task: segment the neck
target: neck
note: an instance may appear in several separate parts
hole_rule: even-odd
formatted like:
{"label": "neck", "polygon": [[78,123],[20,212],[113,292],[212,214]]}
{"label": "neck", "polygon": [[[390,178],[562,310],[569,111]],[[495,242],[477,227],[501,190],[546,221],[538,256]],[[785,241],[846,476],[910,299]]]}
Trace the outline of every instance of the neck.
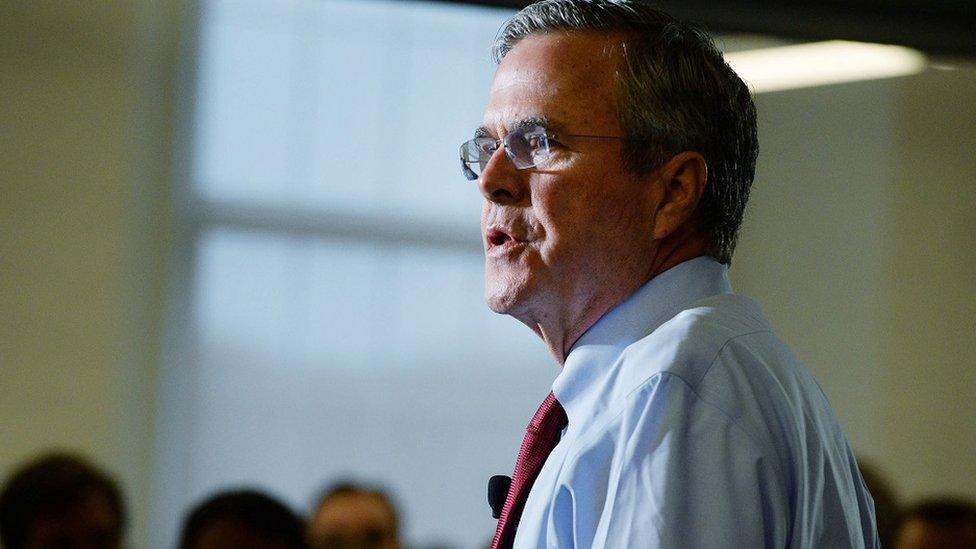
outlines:
{"label": "neck", "polygon": [[578,311],[573,314],[567,313],[549,317],[544,316],[538,321],[522,321],[536,332],[547,346],[551,354],[559,364],[563,364],[571,348],[580,337],[605,314],[625,300],[628,296],[639,288],[640,283],[626,291],[608,292],[599,296],[595,296]]}
{"label": "neck", "polygon": [[547,310],[517,318],[536,332],[548,347],[550,352],[560,365],[564,363],[572,347],[580,337],[607,313],[625,300],[644,284],[659,274],[685,261],[701,256],[706,248],[706,241],[695,233],[675,234],[661,241],[647,263],[640,269],[627,276],[610,278],[598,282],[590,291],[575,289],[576,296],[587,295],[587,299],[582,300],[572,299],[554,300],[561,306],[561,310]]}

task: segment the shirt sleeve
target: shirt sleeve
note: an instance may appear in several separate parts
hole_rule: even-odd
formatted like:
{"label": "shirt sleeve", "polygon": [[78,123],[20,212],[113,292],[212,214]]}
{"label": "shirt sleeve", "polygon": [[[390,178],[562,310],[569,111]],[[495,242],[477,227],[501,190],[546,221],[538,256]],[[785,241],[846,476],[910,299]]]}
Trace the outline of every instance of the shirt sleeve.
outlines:
{"label": "shirt sleeve", "polygon": [[578,456],[584,469],[592,462],[591,485],[584,490],[558,490],[553,511],[572,513],[571,529],[556,527],[550,533],[559,547],[656,548],[778,548],[787,546],[789,533],[789,513],[786,483],[770,456],[766,456],[748,434],[721,410],[705,401],[681,378],[665,373],[630,395],[626,409],[601,434],[606,439],[587,446],[589,455]]}

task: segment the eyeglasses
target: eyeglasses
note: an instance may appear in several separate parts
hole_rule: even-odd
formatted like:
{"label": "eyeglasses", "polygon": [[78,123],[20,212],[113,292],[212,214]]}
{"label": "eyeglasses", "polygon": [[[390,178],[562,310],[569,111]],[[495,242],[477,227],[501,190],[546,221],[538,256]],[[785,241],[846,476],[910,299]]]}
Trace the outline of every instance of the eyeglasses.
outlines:
{"label": "eyeglasses", "polygon": [[[549,132],[543,125],[530,125],[515,129],[500,140],[489,137],[477,137],[463,143],[460,148],[460,159],[462,172],[468,180],[477,180],[488,162],[500,146],[504,147],[507,156],[516,168],[520,170],[535,167],[549,159],[551,153],[549,142],[558,140],[558,136]],[[563,137],[609,139],[623,140],[628,138],[617,136],[588,135],[578,134],[559,134]]]}

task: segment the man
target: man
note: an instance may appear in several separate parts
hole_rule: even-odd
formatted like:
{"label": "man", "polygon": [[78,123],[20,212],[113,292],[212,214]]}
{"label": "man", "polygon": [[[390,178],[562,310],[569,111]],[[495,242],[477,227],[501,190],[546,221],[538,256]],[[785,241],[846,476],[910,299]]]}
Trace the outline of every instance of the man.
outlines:
{"label": "man", "polygon": [[528,7],[503,26],[494,49],[498,63],[481,129],[461,149],[462,171],[477,182],[485,199],[482,220],[486,260],[486,298],[493,311],[512,315],[535,331],[563,367],[526,433],[492,547],[682,547],[877,547],[872,504],[845,438],[817,384],[773,332],[757,304],[731,292],[727,273],[753,174],[757,152],[755,111],[749,92],[704,35],[637,1],[549,0]]}
{"label": "man", "polygon": [[11,549],[75,548],[107,549],[121,547],[125,523],[125,512],[120,490],[114,481],[93,465],[75,455],[63,453],[50,453],[33,460],[11,476],[0,494],[0,546]]}
{"label": "man", "polygon": [[335,485],[326,490],[318,502],[307,525],[309,544],[312,549],[398,549],[402,546],[399,541],[397,512],[391,500],[383,491],[351,483],[344,482]]}

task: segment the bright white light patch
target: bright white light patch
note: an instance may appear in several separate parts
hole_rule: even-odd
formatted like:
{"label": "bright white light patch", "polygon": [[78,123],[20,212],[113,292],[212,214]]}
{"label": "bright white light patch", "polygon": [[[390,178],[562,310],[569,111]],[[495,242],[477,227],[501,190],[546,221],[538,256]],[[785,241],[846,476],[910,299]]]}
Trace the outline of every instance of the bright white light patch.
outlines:
{"label": "bright white light patch", "polygon": [[926,67],[926,58],[919,52],[905,47],[845,41],[838,40],[728,53],[724,57],[754,93],[758,93],[817,86],[847,82],[903,76],[920,72]]}

